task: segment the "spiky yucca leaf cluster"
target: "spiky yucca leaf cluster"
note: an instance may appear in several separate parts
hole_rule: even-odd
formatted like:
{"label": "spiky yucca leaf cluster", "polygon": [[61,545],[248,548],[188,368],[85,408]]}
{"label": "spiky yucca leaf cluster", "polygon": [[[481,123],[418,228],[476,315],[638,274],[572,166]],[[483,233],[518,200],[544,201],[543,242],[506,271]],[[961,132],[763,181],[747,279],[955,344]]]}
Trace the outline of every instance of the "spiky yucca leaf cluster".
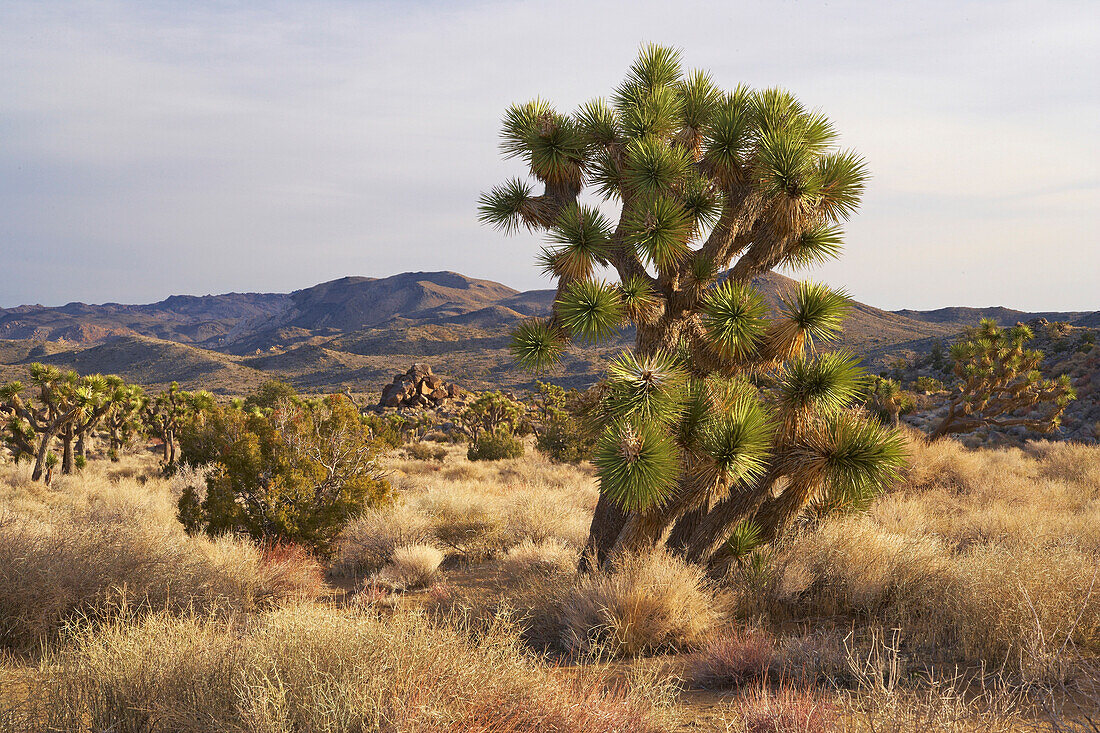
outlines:
{"label": "spiky yucca leaf cluster", "polygon": [[[750,522],[767,538],[804,507],[836,493],[879,485],[899,461],[890,432],[860,427],[862,418],[847,412],[865,386],[855,358],[818,351],[837,337],[849,301],[845,294],[815,283],[799,283],[771,305],[752,282],[778,265],[809,266],[840,254],[843,223],[856,210],[868,176],[861,157],[836,147],[837,133],[829,119],[781,89],[722,91],[705,71],[684,71],[676,48],[644,46],[622,83],[605,99],[594,99],[567,116],[540,99],[508,109],[502,128],[502,153],[526,164],[529,181],[513,180],[481,196],[480,219],[507,232],[522,226],[548,231],[549,243],[540,258],[545,273],[557,280],[557,293],[550,318],[525,321],[514,333],[512,348],[518,363],[537,371],[555,367],[570,340],[605,344],[625,326],[635,328],[635,347],[610,363],[593,423],[602,433],[595,456],[602,492],[589,548],[598,555],[636,540],[651,543],[663,539],[690,558],[714,561],[734,528]],[[599,209],[578,203],[586,186],[605,200]],[[609,270],[619,277],[617,284],[597,279]],[[611,205],[619,206],[617,223],[605,216]]]}

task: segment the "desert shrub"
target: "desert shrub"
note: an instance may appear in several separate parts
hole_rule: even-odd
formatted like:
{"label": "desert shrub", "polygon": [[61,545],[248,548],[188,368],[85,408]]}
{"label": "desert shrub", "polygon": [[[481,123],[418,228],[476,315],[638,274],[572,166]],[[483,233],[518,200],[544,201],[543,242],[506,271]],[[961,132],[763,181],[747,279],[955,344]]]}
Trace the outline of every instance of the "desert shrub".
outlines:
{"label": "desert shrub", "polygon": [[84,617],[97,618],[117,607],[143,610],[222,608],[253,610],[268,603],[291,597],[315,598],[320,592],[319,565],[307,556],[265,555],[252,544],[226,537],[214,540],[188,537],[176,523],[162,523],[157,516],[118,505],[84,510],[54,509],[48,519],[6,515],[0,518],[0,644],[20,648],[34,644],[37,639],[57,631],[66,622]]}
{"label": "desert shrub", "polygon": [[374,577],[376,581],[397,590],[408,590],[426,587],[432,584],[444,559],[444,553],[435,547],[422,545],[403,546],[394,550],[389,564]]}
{"label": "desert shrub", "polygon": [[734,706],[733,720],[728,728],[742,733],[830,733],[837,730],[838,722],[836,711],[830,704],[811,691],[787,686],[774,690],[762,685],[753,688],[750,693],[741,697]]}
{"label": "desert shrub", "polygon": [[375,414],[368,413],[361,416],[361,421],[369,436],[383,446],[396,449],[401,447],[406,441],[406,436],[403,431],[405,419],[399,415],[382,416]]}
{"label": "desert shrub", "polygon": [[599,570],[581,576],[563,601],[561,609],[562,644],[575,653],[599,652],[628,657],[664,650],[696,647],[706,639],[721,617],[713,588],[699,567],[689,565],[665,553],[655,552],[643,555],[630,555],[618,560],[610,570]]}
{"label": "desert shrub", "polygon": [[536,437],[537,449],[555,462],[576,463],[590,458],[595,442],[571,416],[549,421],[543,425]]}
{"label": "desert shrub", "polygon": [[738,629],[707,638],[699,650],[688,656],[685,669],[686,678],[697,687],[735,687],[751,682],[761,682],[766,679],[772,666],[777,663],[778,654],[773,639],[760,629]]}
{"label": "desert shrub", "polygon": [[245,626],[204,618],[150,617],[136,624],[111,624],[79,634],[52,661],[30,706],[26,730],[106,730],[162,732],[219,730],[273,733],[284,731],[509,731],[513,733],[653,733],[665,729],[642,689],[609,688],[603,677],[592,675],[568,678],[554,674],[522,652],[515,631],[500,623],[485,629],[473,642],[463,629],[431,625],[424,616],[401,613],[383,618],[314,606],[302,606],[264,614]]}
{"label": "desert shrub", "polygon": [[330,552],[333,541],[351,518],[368,507],[389,501],[390,489],[376,461],[378,445],[371,437],[356,408],[345,397],[331,396],[317,406],[283,403],[268,416],[231,409],[217,410],[205,421],[180,436],[182,461],[189,465],[213,465],[204,495],[186,489],[179,501],[179,517],[188,531],[216,535],[228,532],[243,532],[258,540],[289,542],[303,545],[324,556]]}
{"label": "desert shrub", "polygon": [[480,394],[468,404],[466,408],[458,415],[458,426],[474,443],[485,434],[505,434],[511,436],[518,432],[523,433],[526,427],[525,414],[525,406],[500,391],[488,391]]}
{"label": "desert shrub", "polygon": [[1014,674],[1027,679],[1050,680],[1059,676],[1058,652],[1067,644],[1090,654],[1100,647],[1100,598],[1094,590],[1100,583],[1094,572],[1100,559],[1100,534],[1095,531],[1097,489],[1085,454],[1096,449],[1037,447],[1038,461],[1019,450],[969,451],[948,440],[925,445],[915,444],[913,464],[901,491],[878,500],[866,514],[828,521],[793,538],[774,555],[770,584],[742,589],[775,622],[825,616],[844,616],[904,630],[907,645],[920,649],[928,660],[1003,665],[1008,660]]}
{"label": "desert shrub", "polygon": [[504,518],[495,503],[477,500],[460,492],[446,495],[433,495],[426,500],[423,506],[425,511],[429,514],[433,536],[442,544],[456,551],[469,561],[478,561],[487,559],[499,552],[507,545],[508,539],[504,532]]}
{"label": "desert shrub", "polygon": [[916,390],[925,394],[932,394],[937,393],[943,390],[944,386],[942,381],[933,377],[921,376],[916,379],[913,386]]}
{"label": "desert shrub", "polygon": [[523,441],[508,433],[503,431],[495,432],[482,432],[480,436],[470,443],[467,453],[467,459],[473,461],[486,461],[518,458],[524,456],[524,446]]}
{"label": "desert shrub", "polygon": [[585,396],[574,390],[566,390],[559,386],[538,381],[538,394],[532,400],[538,418],[535,425],[536,443],[538,450],[555,462],[576,463],[590,457],[595,445],[594,437],[578,418],[578,413],[583,406]]}
{"label": "desert shrub", "polygon": [[560,540],[548,539],[536,543],[528,539],[509,549],[502,559],[502,566],[509,575],[523,576],[535,573],[550,575],[572,573],[577,567],[578,552]]}
{"label": "desert shrub", "polygon": [[409,503],[398,503],[393,505],[368,510],[350,522],[343,530],[336,544],[331,570],[336,575],[360,575],[373,573],[389,563],[396,548],[405,545],[423,544],[433,539],[430,519]]}
{"label": "desert shrub", "polygon": [[409,444],[405,449],[405,453],[408,458],[416,460],[443,462],[447,455],[447,450],[440,446],[432,446],[422,442]]}
{"label": "desert shrub", "polygon": [[243,408],[247,411],[258,410],[273,410],[280,404],[298,399],[298,392],[289,384],[277,379],[268,379],[258,386],[255,391],[248,395],[243,402]]}

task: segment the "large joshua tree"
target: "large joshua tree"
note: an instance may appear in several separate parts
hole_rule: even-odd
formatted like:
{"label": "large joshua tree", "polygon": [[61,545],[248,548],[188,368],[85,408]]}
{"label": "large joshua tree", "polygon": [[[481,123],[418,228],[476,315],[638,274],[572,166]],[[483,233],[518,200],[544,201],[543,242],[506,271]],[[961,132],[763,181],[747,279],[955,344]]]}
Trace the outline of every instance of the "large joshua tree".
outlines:
{"label": "large joshua tree", "polygon": [[[502,151],[527,165],[529,180],[514,179],[481,196],[480,219],[509,233],[523,227],[549,234],[540,262],[558,288],[551,317],[523,322],[512,337],[517,362],[537,372],[555,365],[568,341],[604,342],[625,326],[635,327],[635,347],[609,365],[602,403],[594,420],[601,435],[595,457],[601,491],[589,538],[589,557],[602,561],[614,550],[664,543],[690,559],[720,567],[733,556],[727,539],[742,525],[769,539],[810,504],[889,482],[902,461],[899,436],[849,407],[864,385],[862,373],[851,355],[816,350],[838,334],[848,298],[819,284],[799,284],[773,315],[751,280],[777,266],[806,266],[838,255],[841,248],[840,224],[856,210],[867,178],[864,161],[855,153],[835,148],[837,134],[831,122],[781,89],[720,91],[705,71],[683,72],[675,48],[646,46],[609,100],[595,99],[567,116],[540,99],[511,107],[503,119]],[[604,199],[603,209],[581,200],[586,188]],[[602,211],[620,204],[618,220],[612,223]],[[618,282],[599,280],[600,272],[613,272]]]}

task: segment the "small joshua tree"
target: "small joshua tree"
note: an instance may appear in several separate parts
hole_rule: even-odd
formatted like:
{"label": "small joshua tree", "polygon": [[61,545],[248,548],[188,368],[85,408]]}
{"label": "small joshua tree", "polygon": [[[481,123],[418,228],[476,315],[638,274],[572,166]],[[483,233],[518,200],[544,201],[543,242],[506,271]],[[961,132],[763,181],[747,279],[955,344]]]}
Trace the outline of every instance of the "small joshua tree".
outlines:
{"label": "small joshua tree", "polygon": [[904,391],[898,381],[888,378],[876,377],[870,387],[868,404],[879,411],[889,422],[891,426],[898,427],[900,420],[900,415],[913,407],[912,397]]}
{"label": "small joshua tree", "polygon": [[214,404],[213,397],[208,392],[200,391],[193,393],[181,390],[178,382],[172,382],[165,391],[145,403],[144,408],[144,420],[149,431],[163,441],[162,456],[169,471],[176,464],[178,447],[177,438],[181,428],[189,421],[200,417],[204,410],[212,408]]}
{"label": "small joshua tree", "polygon": [[[501,146],[505,157],[520,159],[543,192],[538,195],[527,180],[514,179],[481,196],[480,220],[508,232],[524,227],[547,232],[550,243],[539,258],[545,273],[557,282],[552,317],[524,322],[513,335],[513,353],[521,364],[536,371],[556,365],[568,341],[605,342],[627,324],[636,328],[635,347],[611,363],[597,420],[602,435],[594,452],[601,490],[588,541],[589,556],[601,561],[613,550],[664,542],[691,560],[721,565],[729,560],[723,545],[740,522],[751,521],[769,538],[808,506],[835,492],[879,486],[893,479],[902,457],[898,434],[848,408],[863,388],[863,375],[851,355],[815,351],[838,334],[848,299],[818,284],[802,284],[788,294],[774,317],[751,281],[775,267],[808,265],[836,256],[842,247],[839,224],[856,210],[867,176],[861,157],[835,147],[837,134],[831,122],[782,90],[718,89],[705,71],[682,72],[676,49],[646,46],[609,100],[595,99],[568,116],[541,99],[511,107],[504,115]],[[622,206],[616,223],[579,199],[585,188]],[[614,272],[619,282],[600,281],[601,267]]]}
{"label": "small joshua tree", "polygon": [[1042,352],[1026,348],[1033,335],[1026,325],[1020,324],[1008,329],[1000,327],[992,319],[983,319],[977,328],[970,329],[950,348],[950,357],[957,382],[952,389],[947,415],[932,434],[933,439],[956,433],[970,432],[984,426],[1000,429],[1019,426],[1040,432],[1052,432],[1058,428],[1064,409],[1077,396],[1067,374],[1050,381],[1042,377],[1038,369],[1043,357]]}
{"label": "small joshua tree", "polygon": [[136,385],[126,385],[120,380],[112,384],[114,388],[110,407],[102,419],[109,443],[108,454],[111,461],[118,461],[123,447],[128,443],[132,436],[138,433],[142,426],[142,411],[146,408],[148,401],[141,387]]}
{"label": "small joshua tree", "polygon": [[68,436],[68,461],[63,464],[63,472],[71,472],[73,465],[71,442],[73,425],[98,409],[99,391],[103,378],[99,376],[81,378],[76,372],[60,370],[56,367],[35,363],[30,366],[31,396],[24,398],[24,386],[19,382],[11,382],[0,388],[0,411],[7,419],[6,441],[16,457],[33,456],[32,481],[42,480],[53,440]]}

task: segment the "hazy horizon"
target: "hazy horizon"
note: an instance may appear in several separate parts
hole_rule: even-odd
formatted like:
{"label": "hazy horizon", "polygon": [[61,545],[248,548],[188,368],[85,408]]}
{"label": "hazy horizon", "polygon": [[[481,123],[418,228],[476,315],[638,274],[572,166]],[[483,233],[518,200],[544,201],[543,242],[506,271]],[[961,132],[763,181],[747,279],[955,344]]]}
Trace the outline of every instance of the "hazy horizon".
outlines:
{"label": "hazy horizon", "polygon": [[846,288],[857,300],[885,309],[1001,306],[1032,311],[1093,311],[1100,308],[1100,173],[1100,3],[932,2],[902,4],[839,2],[820,8],[787,1],[761,6],[706,8],[706,4],[538,2],[429,3],[285,2],[266,4],[127,2],[34,3],[12,0],[0,6],[0,43],[6,51],[0,78],[0,243],[6,264],[0,304],[148,303],[176,294],[291,291],[348,275],[383,277],[401,272],[450,270],[524,290],[549,287],[536,266],[537,235],[506,237],[476,223],[477,194],[522,170],[497,153],[498,121],[507,104],[541,95],[565,111],[612,90],[644,41],[681,46],[686,68],[708,68],[720,85],[783,86],[834,118],[844,143],[865,155],[873,176],[862,207],[847,227],[847,249],[839,261],[799,274]]}

